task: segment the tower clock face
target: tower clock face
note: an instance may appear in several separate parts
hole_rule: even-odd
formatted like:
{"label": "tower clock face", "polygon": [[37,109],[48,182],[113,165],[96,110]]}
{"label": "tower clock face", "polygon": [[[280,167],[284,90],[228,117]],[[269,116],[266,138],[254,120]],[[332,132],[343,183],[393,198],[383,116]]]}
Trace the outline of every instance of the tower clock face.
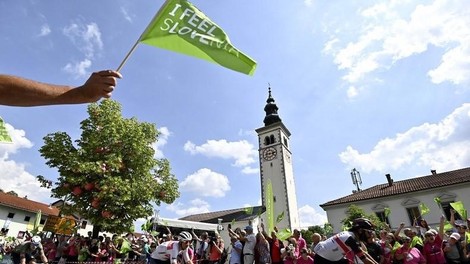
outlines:
{"label": "tower clock face", "polygon": [[262,154],[263,159],[267,160],[268,161],[273,160],[275,157],[276,159],[277,151],[275,148],[271,147],[266,149],[265,149]]}

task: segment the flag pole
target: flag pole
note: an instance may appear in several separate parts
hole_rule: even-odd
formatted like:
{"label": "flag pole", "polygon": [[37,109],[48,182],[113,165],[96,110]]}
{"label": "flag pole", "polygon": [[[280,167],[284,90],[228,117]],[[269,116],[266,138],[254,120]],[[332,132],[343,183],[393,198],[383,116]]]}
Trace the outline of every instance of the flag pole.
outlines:
{"label": "flag pole", "polygon": [[159,10],[152,19],[141,35],[132,47],[118,67],[116,71],[119,72],[122,68],[123,66],[130,56],[134,51],[142,38],[147,31],[153,24],[153,23],[157,18],[163,10],[170,2],[172,0],[166,0],[165,2]]}

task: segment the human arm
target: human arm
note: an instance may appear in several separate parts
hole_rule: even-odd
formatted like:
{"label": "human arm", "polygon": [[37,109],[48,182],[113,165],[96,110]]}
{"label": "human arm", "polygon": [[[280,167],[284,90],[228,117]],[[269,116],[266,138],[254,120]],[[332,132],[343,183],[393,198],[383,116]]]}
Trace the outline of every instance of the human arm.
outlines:
{"label": "human arm", "polygon": [[445,216],[443,215],[441,215],[440,219],[440,223],[438,233],[438,234],[441,238],[445,237],[443,236],[444,234],[444,226]]}
{"label": "human arm", "polygon": [[12,106],[39,106],[44,105],[73,104],[88,103],[95,102],[102,98],[109,98],[116,85],[116,78],[123,78],[119,72],[109,70],[92,73],[87,81],[83,85],[76,87],[44,83],[39,82],[16,76],[0,74],[0,104]]}
{"label": "human arm", "polygon": [[261,232],[264,237],[270,242],[272,241],[272,237],[269,236],[265,230],[265,227],[263,222],[261,222]]}
{"label": "human arm", "polygon": [[404,228],[405,224],[406,223],[402,222],[394,233],[394,236],[396,240],[399,240],[400,236],[400,233],[403,228]]}

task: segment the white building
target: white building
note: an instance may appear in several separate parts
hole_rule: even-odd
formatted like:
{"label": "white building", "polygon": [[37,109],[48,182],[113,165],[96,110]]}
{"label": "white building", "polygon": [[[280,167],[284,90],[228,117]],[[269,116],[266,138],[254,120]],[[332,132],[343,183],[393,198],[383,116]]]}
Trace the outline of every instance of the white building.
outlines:
{"label": "white building", "polygon": [[[346,213],[349,206],[353,204],[362,208],[367,214],[371,214],[375,213],[382,221],[386,221],[390,225],[392,229],[396,229],[403,221],[406,226],[411,226],[414,219],[420,216],[419,204],[424,204],[429,208],[430,212],[423,216],[431,227],[437,228],[441,215],[445,214],[448,220],[450,216],[450,203],[460,201],[465,205],[470,206],[470,168],[466,168],[457,170],[439,173],[433,170],[430,175],[394,182],[391,176],[388,174],[383,178],[388,180],[383,184],[377,185],[325,203],[320,205],[327,213],[328,221],[333,227],[334,232],[340,232],[342,227],[341,220],[346,218]],[[385,216],[385,208],[391,209],[388,217]],[[435,198],[439,198],[441,202],[441,207],[435,202]]]}
{"label": "white building", "polygon": [[41,230],[48,216],[53,215],[57,216],[59,213],[59,208],[51,206],[24,198],[2,192],[0,192],[0,226],[3,232],[6,236],[21,237],[24,232],[32,230],[38,211],[41,210],[41,218],[39,228]]}

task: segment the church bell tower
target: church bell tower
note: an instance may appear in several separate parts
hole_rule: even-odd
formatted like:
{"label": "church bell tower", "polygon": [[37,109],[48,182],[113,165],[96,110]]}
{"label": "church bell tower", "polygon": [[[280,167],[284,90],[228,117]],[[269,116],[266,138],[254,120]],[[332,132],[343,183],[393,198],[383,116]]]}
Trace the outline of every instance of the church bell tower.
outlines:
{"label": "church bell tower", "polygon": [[[255,130],[258,134],[261,184],[262,205],[266,207],[266,190],[268,181],[271,181],[273,197],[274,219],[274,223],[279,229],[286,228],[294,229],[300,227],[299,220],[295,185],[292,162],[292,154],[290,148],[289,138],[291,134],[278,115],[278,108],[271,94],[271,88],[268,88],[268,96],[264,110],[266,114],[264,120],[264,126]],[[278,217],[283,219],[276,224]]]}

